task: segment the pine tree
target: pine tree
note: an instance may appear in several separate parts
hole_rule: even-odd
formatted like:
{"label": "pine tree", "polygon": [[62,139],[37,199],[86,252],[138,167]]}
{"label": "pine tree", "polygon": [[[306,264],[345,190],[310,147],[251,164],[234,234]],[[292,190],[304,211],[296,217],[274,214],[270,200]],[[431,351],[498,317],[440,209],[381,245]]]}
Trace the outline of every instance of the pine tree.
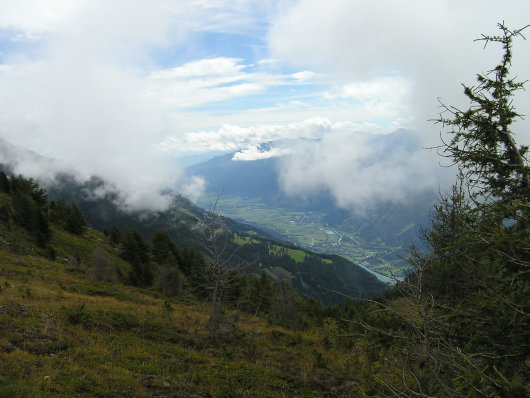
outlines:
{"label": "pine tree", "polygon": [[451,138],[440,146],[442,155],[451,158],[461,171],[459,181],[434,209],[430,227],[423,231],[426,251],[411,249],[409,260],[414,270],[405,280],[397,282],[401,305],[407,308],[400,311],[379,302],[373,304],[387,315],[374,326],[366,325],[366,331],[375,332],[376,338],[391,347],[392,361],[403,366],[400,386],[383,383],[383,394],[402,396],[437,396],[460,397],[465,396],[526,397],[530,392],[527,363],[530,351],[530,185],[526,146],[517,146],[512,128],[515,119],[522,116],[513,107],[512,97],[524,85],[509,77],[512,55],[512,39],[522,36],[521,30],[512,31],[500,23],[501,36],[484,36],[480,39],[486,43],[501,43],[504,52],[500,62],[490,73],[478,75],[478,87],[464,86],[464,93],[471,102],[471,107],[463,111],[443,105],[447,115],[436,120],[446,128]]}
{"label": "pine tree", "polygon": [[179,265],[182,261],[178,250],[176,246],[169,236],[166,231],[162,230],[157,230],[151,239],[151,253],[155,262],[159,265],[170,265],[174,267],[179,267]]}
{"label": "pine tree", "polygon": [[512,39],[522,36],[521,30],[512,31],[500,23],[501,36],[484,36],[480,39],[486,44],[500,43],[504,51],[500,63],[488,73],[477,75],[478,85],[474,87],[464,86],[464,93],[471,102],[471,107],[463,112],[453,107],[443,106],[451,117],[439,117],[438,122],[449,129],[451,140],[442,146],[443,154],[453,159],[461,172],[460,183],[435,208],[431,226],[423,233],[428,249],[428,254],[413,253],[411,260],[417,271],[408,281],[409,296],[417,298],[417,310],[423,320],[420,336],[424,346],[430,348],[425,361],[430,364],[431,374],[447,395],[457,396],[464,392],[479,392],[487,396],[526,396],[528,386],[524,387],[528,374],[524,369],[530,350],[530,229],[530,170],[526,157],[528,146],[517,146],[511,126],[516,118],[522,117],[514,108],[513,95],[524,87],[524,83],[509,77],[512,55]]}
{"label": "pine tree", "polygon": [[111,244],[115,245],[119,245],[121,241],[121,233],[119,229],[116,225],[114,225],[111,227],[110,236],[109,234]]}
{"label": "pine tree", "polygon": [[122,246],[121,257],[132,265],[132,272],[130,276],[130,282],[135,285],[142,286],[150,286],[153,281],[153,273],[149,263],[149,249],[143,238],[136,229],[132,229],[127,231],[122,241]]}
{"label": "pine tree", "polygon": [[72,203],[71,207],[69,209],[68,216],[66,222],[66,230],[74,234],[80,235],[83,233],[86,226],[86,221],[82,213],[76,204]]}
{"label": "pine tree", "polygon": [[527,159],[528,146],[517,146],[511,126],[515,120],[523,116],[515,110],[513,98],[517,91],[524,89],[524,82],[518,82],[508,74],[512,59],[512,40],[517,37],[523,37],[521,32],[527,27],[512,31],[502,24],[498,24],[503,35],[497,36],[482,36],[481,40],[486,44],[493,43],[500,43],[504,51],[501,61],[494,69],[487,73],[477,75],[478,86],[464,86],[464,93],[471,103],[470,109],[462,110],[441,103],[447,116],[441,115],[437,121],[445,128],[449,128],[450,141],[441,146],[443,155],[450,158],[457,164],[476,191],[478,193],[491,199],[512,203],[517,200],[527,203],[530,199],[530,169]]}
{"label": "pine tree", "polygon": [[0,192],[9,193],[11,190],[11,186],[9,182],[9,180],[6,174],[2,171],[0,171]]}

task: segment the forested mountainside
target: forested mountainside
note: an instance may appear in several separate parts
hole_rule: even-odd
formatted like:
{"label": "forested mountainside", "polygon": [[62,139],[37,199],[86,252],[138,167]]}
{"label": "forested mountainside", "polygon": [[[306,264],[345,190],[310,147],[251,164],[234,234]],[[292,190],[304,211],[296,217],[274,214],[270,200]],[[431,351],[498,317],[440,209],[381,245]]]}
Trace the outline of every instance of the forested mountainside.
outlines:
{"label": "forested mountainside", "polygon": [[230,259],[230,266],[242,272],[259,276],[263,273],[276,282],[287,281],[303,296],[314,299],[324,304],[332,304],[344,302],[348,297],[363,298],[373,297],[384,292],[387,286],[362,268],[338,256],[321,255],[278,242],[256,228],[202,210],[181,196],[174,196],[171,207],[164,212],[128,212],[120,209],[117,195],[111,192],[99,198],[95,193],[105,182],[95,177],[83,184],[78,183],[74,178],[66,174],[60,174],[54,179],[47,192],[50,199],[67,203],[75,203],[75,208],[83,213],[89,226],[102,231],[116,229],[122,233],[134,229],[148,242],[158,230],[164,230],[179,250],[184,251],[193,249],[201,253],[207,262],[213,258],[213,248],[208,234],[209,228],[215,224],[222,233],[222,240],[217,244],[222,245],[224,251],[222,260]]}
{"label": "forested mountainside", "polygon": [[50,188],[51,197],[66,196],[77,203],[87,218],[89,224],[100,230],[109,229],[114,225],[122,230],[136,228],[144,238],[148,239],[159,229],[164,229],[179,248],[190,247],[196,248],[209,260],[214,257],[209,231],[213,224],[224,232],[220,244],[223,248],[223,260],[230,258],[230,265],[250,274],[259,275],[264,272],[275,281],[286,280],[304,296],[328,304],[344,302],[348,296],[359,298],[373,297],[384,292],[386,286],[375,277],[360,267],[338,256],[326,256],[303,250],[274,240],[268,235],[255,228],[209,212],[199,208],[181,196],[174,196],[170,210],[153,213],[133,213],[121,211],[112,195],[99,199],[86,194],[103,182],[94,179],[87,184],[80,185],[67,177],[63,177],[59,183]]}

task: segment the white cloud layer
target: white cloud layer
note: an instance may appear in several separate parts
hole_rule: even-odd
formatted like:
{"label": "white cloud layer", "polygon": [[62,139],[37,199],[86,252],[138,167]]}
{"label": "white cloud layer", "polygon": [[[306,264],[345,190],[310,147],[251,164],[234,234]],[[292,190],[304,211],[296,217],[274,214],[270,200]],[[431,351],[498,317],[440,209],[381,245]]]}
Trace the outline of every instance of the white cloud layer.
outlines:
{"label": "white cloud layer", "polygon": [[183,152],[230,151],[236,151],[242,148],[251,151],[262,143],[279,140],[300,138],[313,139],[344,130],[355,131],[385,132],[380,126],[367,124],[357,124],[349,122],[333,122],[326,118],[317,117],[300,122],[284,124],[268,124],[245,127],[234,125],[225,125],[215,131],[205,131],[191,132],[179,137],[172,137],[163,142],[160,146],[166,152]]}
{"label": "white cloud layer", "polygon": [[249,161],[265,159],[287,155],[291,153],[291,150],[287,148],[274,147],[267,150],[262,150],[256,146],[251,146],[241,151],[236,153],[235,153],[232,159],[234,161]]}
{"label": "white cloud layer", "polygon": [[182,185],[180,186],[179,191],[186,197],[193,201],[197,200],[199,198],[204,194],[206,183],[203,177],[197,176],[193,176],[187,181]]}
{"label": "white cloud layer", "polygon": [[343,130],[324,136],[320,141],[308,140],[301,140],[290,146],[291,154],[281,159],[280,176],[280,185],[287,194],[293,196],[310,197],[314,194],[323,191],[332,195],[338,206],[361,213],[378,201],[404,201],[410,193],[426,189],[437,189],[447,183],[450,170],[440,168],[434,154],[422,149],[419,141],[410,133],[403,134],[399,141],[387,142],[380,136],[356,133],[348,130]]}

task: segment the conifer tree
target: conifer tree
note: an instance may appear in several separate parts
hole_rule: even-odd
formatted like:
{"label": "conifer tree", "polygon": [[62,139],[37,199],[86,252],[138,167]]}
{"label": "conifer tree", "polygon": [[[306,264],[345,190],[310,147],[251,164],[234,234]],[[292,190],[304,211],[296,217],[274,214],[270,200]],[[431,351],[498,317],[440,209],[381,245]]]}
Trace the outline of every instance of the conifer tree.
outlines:
{"label": "conifer tree", "polygon": [[530,199],[530,169],[527,159],[528,146],[518,146],[512,128],[512,123],[523,116],[515,109],[513,98],[517,91],[524,89],[524,82],[519,82],[509,74],[512,58],[512,42],[514,38],[523,37],[522,32],[526,27],[512,31],[503,24],[498,24],[502,34],[498,36],[483,36],[479,40],[486,44],[493,43],[501,44],[504,52],[500,63],[492,70],[487,73],[477,75],[478,86],[464,85],[464,94],[472,104],[466,111],[442,104],[444,112],[437,120],[444,128],[448,128],[451,139],[441,147],[443,155],[450,158],[457,164],[476,191],[492,200],[500,200],[513,203],[516,199],[527,203]]}
{"label": "conifer tree", "polygon": [[119,245],[121,241],[121,233],[119,229],[116,225],[114,225],[111,227],[110,236],[109,234],[110,240],[110,242],[114,245]]}
{"label": "conifer tree", "polygon": [[0,171],[0,192],[9,193],[11,190],[11,188],[8,177],[7,176],[4,171]]}
{"label": "conifer tree", "polygon": [[430,364],[431,375],[446,395],[455,396],[475,391],[487,396],[525,396],[529,391],[525,380],[528,376],[524,365],[530,351],[530,253],[530,170],[526,157],[528,146],[517,146],[512,126],[514,121],[522,116],[514,108],[512,96],[525,85],[508,76],[512,57],[512,39],[522,36],[522,29],[512,31],[500,23],[501,36],[481,36],[484,44],[497,43],[502,45],[503,53],[500,63],[488,73],[477,75],[478,86],[464,86],[464,93],[471,102],[470,108],[462,111],[453,107],[443,106],[450,116],[438,118],[438,122],[449,129],[451,140],[442,146],[443,154],[452,158],[461,172],[460,182],[434,209],[433,223],[423,234],[429,250],[427,255],[416,253],[410,257],[417,270],[415,277],[409,280],[409,289],[417,299],[417,309],[423,322],[420,336],[425,347],[430,347],[424,360]]}
{"label": "conifer tree", "polygon": [[486,43],[500,43],[504,49],[500,64],[488,73],[478,75],[478,87],[464,86],[464,93],[471,102],[471,107],[463,111],[444,105],[445,114],[437,120],[448,132],[451,138],[440,147],[442,154],[452,159],[460,171],[459,181],[434,209],[430,227],[423,231],[426,251],[411,249],[409,260],[414,270],[405,280],[397,283],[403,305],[408,307],[402,312],[382,303],[373,303],[379,308],[384,308],[388,316],[375,327],[366,324],[366,330],[375,331],[381,341],[388,340],[397,363],[403,366],[403,382],[398,386],[383,382],[383,393],[399,396],[437,396],[460,397],[466,396],[525,397],[530,393],[527,364],[530,348],[530,187],[527,146],[517,146],[512,128],[514,120],[521,116],[513,106],[512,97],[524,85],[509,77],[512,55],[512,39],[522,36],[521,30],[512,31],[500,23],[501,36],[484,36],[480,39]]}
{"label": "conifer tree", "polygon": [[157,230],[151,239],[151,253],[155,262],[159,265],[169,265],[174,267],[178,267],[182,260],[181,260],[179,252],[175,244],[171,239],[165,230]]}
{"label": "conifer tree", "polygon": [[153,281],[153,274],[149,262],[149,249],[143,238],[135,228],[127,231],[122,241],[122,250],[121,255],[123,259],[129,262],[132,266],[132,272],[130,276],[130,282],[135,285],[142,286],[150,286]]}

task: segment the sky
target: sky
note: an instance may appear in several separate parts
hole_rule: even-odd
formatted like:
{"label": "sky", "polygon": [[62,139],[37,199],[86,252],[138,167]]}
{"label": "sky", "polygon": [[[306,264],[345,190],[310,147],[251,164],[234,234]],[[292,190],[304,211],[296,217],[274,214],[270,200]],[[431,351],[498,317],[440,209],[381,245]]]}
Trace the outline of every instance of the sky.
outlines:
{"label": "sky", "polygon": [[[307,195],[323,189],[328,190],[342,207],[352,206],[376,198],[402,197],[412,183],[418,186],[434,184],[439,160],[425,153],[404,157],[399,150],[360,174],[353,169],[375,150],[366,134],[386,134],[403,127],[415,131],[425,147],[439,143],[440,126],[432,123],[441,110],[438,101],[465,108],[461,83],[473,84],[476,74],[493,68],[502,52],[498,48],[473,41],[482,34],[498,34],[496,24],[503,21],[514,30],[530,23],[529,1],[451,0],[389,0],[369,1],[347,0],[126,0],[0,0],[0,138],[58,160],[79,174],[81,179],[97,173],[122,193],[124,204],[132,209],[145,208],[162,209],[170,200],[159,193],[170,185],[194,199],[205,186],[200,176],[187,176],[183,168],[188,157],[238,150],[234,162],[284,154],[279,177],[290,195]],[[512,72],[523,80],[530,79],[529,41],[515,41]],[[517,142],[530,143],[528,120],[516,122]],[[521,114],[530,114],[530,97],[523,91],[515,103]],[[281,140],[289,144],[274,147],[274,153],[259,152],[259,143]],[[20,162],[19,171],[35,170],[35,166]]]}

